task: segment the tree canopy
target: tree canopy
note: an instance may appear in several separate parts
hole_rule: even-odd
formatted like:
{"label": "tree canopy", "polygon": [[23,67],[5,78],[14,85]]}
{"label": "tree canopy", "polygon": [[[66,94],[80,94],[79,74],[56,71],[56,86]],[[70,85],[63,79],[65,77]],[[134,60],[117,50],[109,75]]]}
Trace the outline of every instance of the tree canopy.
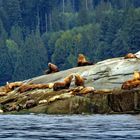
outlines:
{"label": "tree canopy", "polygon": [[98,61],[109,58],[122,56],[129,52],[133,53],[139,51],[140,41],[140,0],[11,0],[1,0],[0,3],[0,83],[1,85],[8,81],[22,80],[30,78],[34,76],[41,75],[47,67],[48,62],[56,63],[61,71],[62,70],[76,66],[77,57],[79,53],[83,53],[89,59],[95,63]]}

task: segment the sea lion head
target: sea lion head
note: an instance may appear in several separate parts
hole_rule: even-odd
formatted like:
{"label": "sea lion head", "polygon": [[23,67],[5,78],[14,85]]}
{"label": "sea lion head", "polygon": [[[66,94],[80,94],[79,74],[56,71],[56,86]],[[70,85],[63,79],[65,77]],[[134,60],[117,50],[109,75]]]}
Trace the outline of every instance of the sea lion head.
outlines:
{"label": "sea lion head", "polygon": [[134,73],[133,78],[136,79],[140,79],[140,72],[136,71],[134,71]]}
{"label": "sea lion head", "polygon": [[78,62],[86,62],[86,59],[84,55],[83,54],[79,54],[78,57]]}

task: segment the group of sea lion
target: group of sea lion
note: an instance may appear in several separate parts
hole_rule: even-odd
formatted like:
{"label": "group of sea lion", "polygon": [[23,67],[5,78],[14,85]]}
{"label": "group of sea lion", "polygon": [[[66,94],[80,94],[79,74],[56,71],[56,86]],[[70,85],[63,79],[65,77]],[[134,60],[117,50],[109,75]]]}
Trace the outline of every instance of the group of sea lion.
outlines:
{"label": "group of sea lion", "polygon": [[84,79],[81,75],[77,73],[74,73],[64,78],[63,81],[59,82],[50,83],[44,84],[39,84],[27,83],[29,84],[25,83],[21,82],[22,81],[17,82],[7,83],[3,91],[7,93],[16,89],[16,91],[20,92],[21,93],[28,91],[30,91],[36,89],[53,89],[54,91],[58,91],[64,89],[69,89],[70,86],[73,79],[74,77],[75,79],[75,85],[78,86],[83,86],[84,88]]}
{"label": "group of sea lion", "polygon": [[[65,78],[64,79],[62,82],[58,82],[54,83],[53,88],[54,91],[57,91],[63,89],[68,89],[70,86],[72,79],[73,79],[73,74],[70,75]],[[78,67],[82,66],[93,65],[93,63],[86,60],[86,58],[83,54],[79,54],[78,56],[77,65]],[[45,71],[45,74],[56,73],[54,72],[59,72],[59,71],[58,67],[54,64],[50,63],[48,63],[48,70]],[[85,78],[84,78],[80,75],[79,74],[75,74],[74,77],[75,75],[75,85],[78,86],[84,86],[84,82]]]}
{"label": "group of sea lion", "polygon": [[[93,65],[93,63],[86,60],[86,58],[83,54],[79,54],[78,56],[77,65],[78,67],[82,66]],[[59,71],[58,67],[54,64],[49,62],[48,65],[48,69],[44,71],[46,72],[43,73],[48,74],[59,72]]]}
{"label": "group of sea lion", "polygon": [[[93,62],[89,62],[86,58],[85,55],[81,54],[79,54],[78,57],[77,61],[77,65],[78,67],[82,66],[93,65]],[[48,74],[58,72],[59,72],[59,70],[57,66],[56,65],[49,62],[48,65],[48,69],[43,73]],[[129,53],[123,57],[125,58],[123,59],[127,59],[138,58],[135,54],[131,53]]]}
{"label": "group of sea lion", "polygon": [[[123,83],[121,88],[127,90],[129,90],[135,88],[140,87],[140,72],[136,71],[134,71],[133,78],[134,79],[131,79],[127,81],[126,81]],[[132,53],[128,53],[124,58],[125,59],[133,59],[134,58],[139,59],[136,55]]]}
{"label": "group of sea lion", "polygon": [[[4,86],[4,90],[6,93],[11,91],[17,88],[18,88],[17,91],[22,92],[20,93],[27,91],[36,89],[40,89],[53,88],[54,91],[57,91],[63,89],[67,89],[69,88],[72,81],[73,77],[75,77],[75,85],[78,86],[84,86],[84,82],[85,78],[84,78],[79,74],[72,74],[68,76],[64,78],[65,79],[61,82],[50,83],[44,84],[34,84],[32,83],[26,84],[20,81],[19,82],[7,83],[5,87]],[[140,72],[134,72],[134,79],[126,81],[123,83],[121,88],[124,89],[131,89],[131,88],[140,86]],[[77,65],[78,67],[82,66],[93,65],[93,63],[88,61],[87,61],[86,57],[82,54],[79,54],[78,56]],[[54,64],[50,63],[48,63],[48,70],[45,71],[45,74],[49,74],[59,72],[59,71],[58,67]],[[123,58],[125,59],[129,59],[136,58],[138,57],[134,54],[130,53]]]}
{"label": "group of sea lion", "polygon": [[140,72],[135,71],[133,77],[133,79],[131,79],[127,81],[126,81],[123,83],[121,88],[127,90],[129,90],[135,88],[140,87]]}
{"label": "group of sea lion", "polygon": [[[140,72],[136,72],[135,70],[134,75],[134,79],[126,81],[123,83],[121,88],[124,89],[129,89],[140,86]],[[68,88],[70,84],[71,80],[71,75],[70,77],[66,77],[63,82],[58,82],[54,84],[54,90],[57,90],[63,88]],[[91,62],[87,61],[85,56],[83,54],[79,54],[78,56],[77,65],[78,67],[82,66],[93,65],[93,62]],[[58,72],[59,71],[57,66],[51,63],[48,64],[50,73]],[[80,86],[81,86],[81,82],[80,82],[81,80],[83,85],[83,81],[86,79],[82,78],[81,77],[80,75],[75,77],[75,81],[78,81],[76,82],[77,84],[75,85]],[[129,53],[123,57],[125,58],[123,59],[129,59],[138,58],[135,54],[131,53]],[[47,72],[46,74],[48,74]]]}
{"label": "group of sea lion", "polygon": [[73,77],[75,77],[75,85],[78,86],[83,86],[84,88],[84,78],[79,74],[72,74],[70,75],[65,78],[64,79],[62,82],[55,82],[53,86],[53,90],[56,91],[63,89],[68,89],[69,88],[72,81]]}
{"label": "group of sea lion", "polygon": [[[53,88],[54,91],[57,91],[63,89],[68,89],[70,86],[71,82],[74,76],[75,78],[75,85],[78,86],[84,86],[84,81],[85,79],[81,76],[79,74],[75,74],[75,75],[72,74],[68,76],[64,78],[65,79],[61,82],[50,83],[44,84],[34,84],[32,83],[26,84],[20,81],[19,82],[15,82],[9,83],[7,82],[6,86],[3,89],[3,91],[7,93],[16,89],[21,93],[24,92],[36,89],[40,89]],[[77,66],[80,67],[78,66],[83,66],[92,65],[93,63],[87,61],[84,55],[83,54],[79,54],[77,62]],[[45,74],[49,74],[59,72],[59,71],[58,67],[54,64],[50,63],[48,63],[48,68],[45,72]]]}

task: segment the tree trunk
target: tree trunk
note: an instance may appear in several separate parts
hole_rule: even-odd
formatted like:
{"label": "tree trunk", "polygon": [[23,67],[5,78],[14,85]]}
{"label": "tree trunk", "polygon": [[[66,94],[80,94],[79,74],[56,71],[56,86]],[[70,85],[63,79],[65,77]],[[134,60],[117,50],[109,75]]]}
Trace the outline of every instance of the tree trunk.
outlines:
{"label": "tree trunk", "polygon": [[86,0],[86,10],[88,10],[88,0]]}
{"label": "tree trunk", "polygon": [[65,0],[63,0],[62,6],[63,8],[63,14],[65,11]]}
{"label": "tree trunk", "polygon": [[53,14],[49,13],[49,17],[50,25],[50,32],[52,29],[52,15]]}
{"label": "tree trunk", "polygon": [[39,12],[39,8],[37,6],[37,24],[36,28],[39,32],[40,30],[40,21]]}
{"label": "tree trunk", "polygon": [[46,32],[48,32],[48,23],[47,18],[48,20],[47,15],[45,12],[45,18],[46,28]]}

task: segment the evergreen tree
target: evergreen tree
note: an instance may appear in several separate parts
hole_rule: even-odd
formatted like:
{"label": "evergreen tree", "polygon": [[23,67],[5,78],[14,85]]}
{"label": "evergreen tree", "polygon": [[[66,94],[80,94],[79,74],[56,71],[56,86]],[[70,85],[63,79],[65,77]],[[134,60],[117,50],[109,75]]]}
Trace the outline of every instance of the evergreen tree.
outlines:
{"label": "evergreen tree", "polygon": [[140,0],[0,0],[0,70],[0,84],[9,81],[27,79],[42,74],[47,65],[48,61],[56,64],[63,69],[71,68],[76,65],[77,57],[79,53],[83,53],[92,61],[96,62],[108,58],[122,56],[129,52],[135,53],[139,50],[140,38]]}
{"label": "evergreen tree", "polygon": [[9,31],[10,29],[10,27],[14,25],[21,25],[22,22],[21,13],[20,5],[19,0],[11,0],[13,1],[9,0],[2,0],[2,5],[4,10],[6,14],[8,26]]}
{"label": "evergreen tree", "polygon": [[[25,43],[24,49],[22,49],[21,55],[20,57],[19,55],[20,59],[15,68],[16,68],[14,74],[15,75],[19,75],[20,73],[25,72],[21,75],[20,75],[19,79],[23,79],[21,80],[42,74],[46,67],[47,67],[48,59],[47,53],[41,38],[40,37],[38,32],[34,33],[36,34],[33,33],[26,38]],[[17,76],[15,77],[19,78]]]}
{"label": "evergreen tree", "polygon": [[0,19],[0,85],[3,84],[4,84],[8,81],[12,80],[12,76],[13,68],[8,52],[8,50],[5,43],[7,35],[5,30],[4,30],[2,21]]}

